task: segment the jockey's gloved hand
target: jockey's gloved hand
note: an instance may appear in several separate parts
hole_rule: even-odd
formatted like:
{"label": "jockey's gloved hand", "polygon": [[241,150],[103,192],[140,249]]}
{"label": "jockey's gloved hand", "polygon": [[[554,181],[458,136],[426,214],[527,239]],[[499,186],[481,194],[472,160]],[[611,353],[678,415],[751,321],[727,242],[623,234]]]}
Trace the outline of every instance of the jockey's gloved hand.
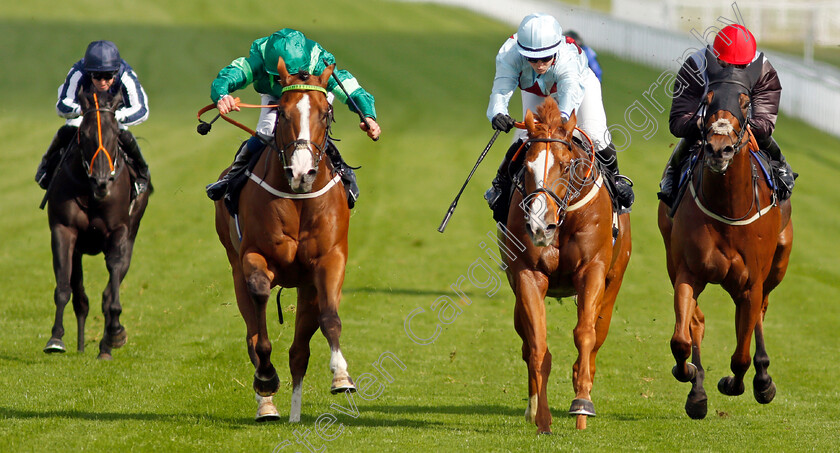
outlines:
{"label": "jockey's gloved hand", "polygon": [[500,131],[509,132],[514,126],[515,122],[513,118],[506,114],[500,113],[493,117],[492,121],[491,121],[493,129]]}

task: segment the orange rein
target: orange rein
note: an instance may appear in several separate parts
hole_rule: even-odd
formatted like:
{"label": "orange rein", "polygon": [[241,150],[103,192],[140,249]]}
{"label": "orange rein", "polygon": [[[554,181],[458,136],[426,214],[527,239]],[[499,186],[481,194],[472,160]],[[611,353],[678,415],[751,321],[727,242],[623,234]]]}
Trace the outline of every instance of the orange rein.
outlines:
{"label": "orange rein", "polygon": [[104,151],[105,155],[108,160],[110,170],[112,175],[114,174],[115,170],[112,158],[110,154],[107,149],[103,146],[102,137],[101,119],[97,95],[94,91],[93,95],[95,104],[96,112],[97,123],[98,143],[98,147],[90,161],[90,171],[92,171],[93,163],[98,155],[100,151]]}
{"label": "orange rein", "polygon": [[[229,123],[249,133],[250,135],[255,136],[256,132],[248,127],[230,118],[224,114],[218,113],[222,118]],[[251,108],[275,108],[280,106],[275,104],[263,105],[258,105],[242,103],[239,97],[235,97],[234,100],[238,107]],[[217,104],[210,104],[198,110],[197,116],[200,121],[201,115],[210,110],[217,108]]]}

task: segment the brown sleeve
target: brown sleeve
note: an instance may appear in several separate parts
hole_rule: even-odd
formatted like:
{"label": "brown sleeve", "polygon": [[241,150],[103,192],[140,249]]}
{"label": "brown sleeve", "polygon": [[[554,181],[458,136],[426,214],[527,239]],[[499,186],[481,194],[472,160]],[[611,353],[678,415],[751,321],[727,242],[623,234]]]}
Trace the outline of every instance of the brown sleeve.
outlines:
{"label": "brown sleeve", "polygon": [[775,128],[775,124],[778,114],[778,109],[782,88],[776,71],[766,58],[762,68],[762,73],[758,81],[754,86],[752,92],[752,113],[749,121],[753,132],[758,137],[769,137],[773,132]]}
{"label": "brown sleeve", "polygon": [[697,126],[697,111],[700,105],[705,88],[703,73],[698,69],[693,59],[689,58],[685,62],[678,73],[675,81],[669,120],[670,131],[675,137],[685,138],[699,137],[700,131]]}

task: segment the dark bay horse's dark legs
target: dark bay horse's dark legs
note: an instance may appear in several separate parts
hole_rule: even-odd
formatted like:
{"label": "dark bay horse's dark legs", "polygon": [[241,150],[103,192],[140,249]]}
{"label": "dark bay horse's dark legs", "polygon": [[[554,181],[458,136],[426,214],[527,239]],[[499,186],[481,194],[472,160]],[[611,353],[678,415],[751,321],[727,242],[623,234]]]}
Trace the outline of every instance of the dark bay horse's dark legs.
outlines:
{"label": "dark bay horse's dark legs", "polygon": [[89,300],[84,288],[83,279],[82,254],[76,250],[73,255],[73,264],[71,276],[72,297],[73,307],[77,322],[77,352],[84,352],[85,344],[85,334],[84,332],[86,319],[89,312]]}
{"label": "dark bay horse's dark legs", "polygon": [[53,260],[53,266],[56,284],[54,295],[54,301],[56,308],[54,323],[51,333],[51,337],[44,349],[45,353],[60,352],[65,352],[66,349],[62,339],[64,335],[63,317],[65,308],[70,299],[72,291],[71,278],[75,241],[77,236],[75,232],[61,225],[55,225],[51,231],[51,244]]}
{"label": "dark bay horse's dark legs", "polygon": [[100,343],[100,358],[110,358],[111,348],[120,348],[126,343],[127,334],[119,319],[122,311],[119,294],[119,287],[128,271],[133,244],[127,238],[129,229],[125,226],[112,233],[110,246],[104,251],[106,266],[109,273],[109,280],[102,296],[102,310],[105,320],[105,327],[103,337]]}

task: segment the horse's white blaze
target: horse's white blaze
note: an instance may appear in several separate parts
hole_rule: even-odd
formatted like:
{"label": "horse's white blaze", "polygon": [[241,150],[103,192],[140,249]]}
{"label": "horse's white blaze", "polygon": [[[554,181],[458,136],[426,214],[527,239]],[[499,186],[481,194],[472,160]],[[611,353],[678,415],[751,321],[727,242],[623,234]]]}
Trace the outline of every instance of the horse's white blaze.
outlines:
{"label": "horse's white blaze", "polygon": [[720,118],[713,123],[710,127],[711,132],[716,135],[728,135],[730,134],[735,130],[729,119],[725,118]]}
{"label": "horse's white blaze", "polygon": [[[314,161],[310,149],[306,146],[297,146],[294,151],[291,158],[291,167],[294,178],[305,174],[314,167]],[[309,96],[303,96],[296,106],[300,114],[300,132],[298,136],[298,140],[310,140],[311,135],[309,119],[310,115],[310,107]]]}
{"label": "horse's white blaze", "polygon": [[291,399],[290,409],[289,422],[296,423],[300,421],[302,398],[302,382],[293,388]]}
{"label": "horse's white blaze", "polygon": [[[548,207],[548,197],[543,192],[531,199],[528,207],[529,221],[532,231],[536,232],[544,230],[548,224],[546,217],[549,212]],[[554,159],[553,154],[549,153],[548,150],[542,150],[534,161],[528,163],[529,171],[533,174],[537,188],[545,188],[545,183],[544,176],[546,173],[546,169],[551,168],[554,164]]]}
{"label": "horse's white blaze", "polygon": [[334,377],[339,378],[348,376],[347,369],[347,363],[342,354],[340,350],[331,350],[330,370],[334,373]]}

